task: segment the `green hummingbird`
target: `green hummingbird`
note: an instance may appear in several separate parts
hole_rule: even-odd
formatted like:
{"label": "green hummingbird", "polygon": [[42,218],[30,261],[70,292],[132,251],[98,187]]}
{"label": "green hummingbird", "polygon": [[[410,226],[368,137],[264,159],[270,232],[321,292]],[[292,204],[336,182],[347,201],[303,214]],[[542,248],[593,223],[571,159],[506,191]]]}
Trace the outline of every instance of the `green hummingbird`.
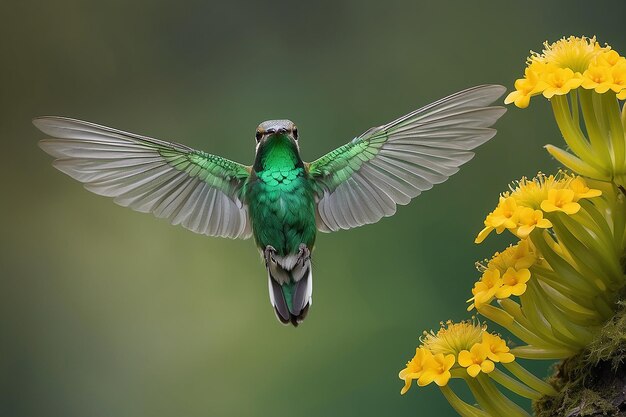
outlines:
{"label": "green hummingbird", "polygon": [[248,166],[180,144],[129,133],[87,122],[61,117],[40,117],[33,120],[34,125],[49,137],[39,142],[41,148],[55,158],[54,167],[84,184],[86,189],[97,194],[113,198],[116,203],[141,212],[148,212],[200,234],[243,239],[253,236],[267,269],[270,300],[279,322],[296,326],[305,318],[312,302],[312,275],[311,254],[318,231],[329,232],[374,223],[395,213],[397,204],[404,205],[424,191],[446,180],[475,155],[472,150],[494,136],[496,132],[491,126],[506,112],[503,107],[490,105],[505,92],[504,86],[482,85],[446,97],[381,126],[371,128],[344,145],[310,163],[302,161],[299,149],[299,130],[290,120],[269,120],[258,125],[255,136],[256,151],[253,166]]}

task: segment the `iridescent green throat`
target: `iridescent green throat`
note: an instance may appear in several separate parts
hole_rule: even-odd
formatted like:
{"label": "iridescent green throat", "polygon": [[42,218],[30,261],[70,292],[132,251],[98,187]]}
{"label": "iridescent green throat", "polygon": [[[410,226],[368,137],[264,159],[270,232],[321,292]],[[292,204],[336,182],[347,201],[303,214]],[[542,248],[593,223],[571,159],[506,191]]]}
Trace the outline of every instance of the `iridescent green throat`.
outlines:
{"label": "iridescent green throat", "polygon": [[288,135],[272,135],[259,145],[255,159],[254,170],[257,172],[268,170],[282,170],[303,167],[303,163],[299,155],[298,148]]}

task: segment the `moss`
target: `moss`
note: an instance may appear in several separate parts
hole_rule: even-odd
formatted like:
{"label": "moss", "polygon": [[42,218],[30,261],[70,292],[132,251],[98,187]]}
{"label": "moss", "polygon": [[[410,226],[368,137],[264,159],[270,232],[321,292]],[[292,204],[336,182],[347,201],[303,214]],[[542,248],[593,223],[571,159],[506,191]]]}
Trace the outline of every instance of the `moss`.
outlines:
{"label": "moss", "polygon": [[613,369],[618,370],[623,364],[626,357],[626,304],[622,301],[618,303],[619,307],[618,311],[612,320],[608,321],[599,334],[587,349],[587,362],[595,365],[604,362],[610,362]]}
{"label": "moss", "polygon": [[589,346],[583,352],[556,365],[552,377],[548,380],[560,393],[554,397],[544,397],[534,402],[533,406],[536,417],[547,417],[564,416],[568,417],[589,416],[626,416],[626,303],[618,303],[619,307],[613,319],[609,320]]}

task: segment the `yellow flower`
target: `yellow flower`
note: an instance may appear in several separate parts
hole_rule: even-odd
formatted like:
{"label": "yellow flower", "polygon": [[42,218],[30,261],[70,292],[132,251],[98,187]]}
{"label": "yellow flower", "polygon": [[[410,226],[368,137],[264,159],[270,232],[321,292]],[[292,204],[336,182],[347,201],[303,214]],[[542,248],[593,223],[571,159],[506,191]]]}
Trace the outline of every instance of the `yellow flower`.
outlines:
{"label": "yellow flower", "polygon": [[[531,97],[541,93],[549,99],[556,95],[563,95],[579,87],[583,82],[582,74],[589,70],[590,65],[602,64],[608,67],[610,62],[614,65],[621,62],[619,55],[615,56],[609,47],[600,47],[595,38],[579,37],[570,36],[569,38],[563,38],[551,44],[546,41],[542,53],[531,52],[527,60],[527,65],[524,77],[515,81],[515,90],[506,97],[505,104],[513,103],[518,107],[523,108],[528,107]],[[602,89],[607,87],[603,84],[597,88]],[[596,84],[592,87],[584,87],[596,89]]]}
{"label": "yellow flower", "polygon": [[613,67],[619,64],[626,62],[626,58],[621,56],[614,50],[609,50],[600,54],[594,59],[594,63],[598,65],[608,66],[609,67]]}
{"label": "yellow flower", "polygon": [[516,221],[515,217],[517,210],[517,204],[514,198],[510,197],[501,197],[498,206],[490,216],[489,225],[500,232],[506,228],[514,228],[516,225]]}
{"label": "yellow flower", "polygon": [[488,347],[481,343],[477,343],[468,350],[461,351],[458,356],[458,362],[460,366],[467,368],[468,374],[472,377],[476,377],[481,371],[484,373],[491,373],[495,368],[495,363],[487,358],[489,351]]}
{"label": "yellow flower", "polygon": [[626,89],[626,61],[625,61],[611,68],[612,85],[610,87],[616,94]]}
{"label": "yellow flower", "polygon": [[546,175],[542,173],[538,173],[534,178],[530,179],[523,177],[518,181],[512,183],[509,187],[511,191],[510,195],[514,198],[519,206],[529,207],[535,209],[539,209],[542,202],[548,198],[549,191],[553,189],[558,189],[567,188],[571,182],[575,177],[564,171],[560,171],[555,175]]}
{"label": "yellow flower", "polygon": [[544,42],[544,48],[541,54],[531,52],[531,59],[547,64],[549,63],[561,68],[568,68],[575,72],[584,72],[592,61],[592,60],[602,53],[609,49],[605,47],[601,47],[596,41],[595,37],[588,38],[584,36],[580,37],[570,36],[571,37],[561,39],[553,43]]}
{"label": "yellow flower", "polygon": [[602,66],[592,65],[583,73],[583,80],[581,86],[586,89],[591,89],[600,94],[606,93],[613,86],[613,77],[610,68]]}
{"label": "yellow flower", "polygon": [[427,348],[434,354],[451,354],[455,357],[460,351],[468,349],[476,343],[480,342],[481,338],[486,326],[475,320],[465,321],[457,323],[450,321],[443,323],[439,331],[435,334],[432,330],[429,332],[425,332],[421,339],[423,347]]}
{"label": "yellow flower", "polygon": [[569,93],[570,91],[579,87],[583,81],[578,74],[576,74],[569,68],[559,68],[553,65],[549,65],[550,70],[544,75],[543,79],[548,86],[543,91],[543,96],[549,99],[556,95],[563,95]]}
{"label": "yellow flower", "polygon": [[503,281],[500,277],[500,271],[496,269],[492,270],[488,269],[484,271],[480,280],[474,284],[474,288],[472,290],[473,297],[466,301],[475,301],[469,306],[468,311],[474,308],[474,306],[478,309],[484,304],[489,303],[493,298],[498,290],[502,285]]}
{"label": "yellow flower", "polygon": [[487,216],[484,222],[485,227],[479,234],[475,240],[475,243],[480,243],[495,229],[497,233],[501,233],[505,229],[514,229],[517,225],[516,212],[517,214],[517,204],[514,198],[506,196],[501,196],[499,203],[495,210]]}
{"label": "yellow flower", "polygon": [[497,252],[488,263],[488,268],[496,268],[503,274],[511,267],[517,270],[523,269],[527,269],[539,261],[529,240],[522,240],[516,245],[512,245],[507,248],[501,253]]}
{"label": "yellow flower", "polygon": [[547,219],[543,218],[543,212],[540,210],[534,210],[528,207],[523,207],[519,210],[517,236],[523,239],[527,237],[536,227],[543,228],[548,228],[552,227],[552,223]]}
{"label": "yellow flower", "polygon": [[424,370],[418,380],[418,385],[423,386],[427,385],[434,381],[439,386],[446,386],[451,376],[450,370],[455,362],[455,355],[451,354],[445,355],[441,353],[438,353],[426,359],[424,365]]}
{"label": "yellow flower", "polygon": [[541,209],[545,212],[561,211],[567,214],[576,214],[580,209],[580,204],[574,202],[575,193],[570,189],[553,189],[549,190],[547,199],[541,203]]}
{"label": "yellow flower", "polygon": [[485,332],[482,335],[482,343],[487,349],[487,357],[491,360],[495,362],[509,363],[515,360],[515,356],[509,352],[510,350],[506,343],[503,339],[496,335]]}
{"label": "yellow flower", "polygon": [[544,218],[545,213],[560,211],[570,214],[574,214],[580,210],[579,200],[583,198],[592,198],[601,195],[601,191],[589,188],[582,177],[572,175],[564,171],[560,171],[555,175],[546,175],[542,173],[531,179],[524,177],[508,186],[510,190],[500,195],[498,206],[484,219],[484,226],[475,239],[475,243],[481,243],[494,229],[498,234],[507,229],[520,238],[525,239],[536,227],[546,229],[552,227],[551,221]]}
{"label": "yellow flower", "polygon": [[569,183],[569,188],[574,192],[575,196],[573,201],[577,201],[582,198],[592,198],[600,196],[603,193],[599,190],[595,189],[590,189],[587,185],[585,181],[582,177],[577,177]]}
{"label": "yellow flower", "polygon": [[525,78],[517,79],[514,84],[515,90],[508,94],[504,102],[507,104],[514,103],[517,107],[522,108],[528,107],[531,97],[540,93],[544,90],[545,84],[539,74],[543,65],[542,63],[535,62],[525,69]]}
{"label": "yellow flower", "polygon": [[613,50],[610,50],[599,55],[594,61],[592,66],[596,67],[605,68],[609,71],[611,81],[608,87],[616,93],[621,92],[626,86],[626,59]]}
{"label": "yellow flower", "polygon": [[405,381],[405,384],[401,391],[401,394],[405,394],[411,386],[413,380],[420,378],[423,372],[424,368],[424,364],[426,360],[432,356],[432,354],[429,350],[422,347],[417,347],[415,355],[407,364],[405,369],[401,370],[399,374],[399,378]]}
{"label": "yellow flower", "polygon": [[517,245],[510,246],[501,253],[496,253],[488,263],[486,267],[478,263],[479,269],[484,267],[484,271],[480,281],[476,282],[472,290],[473,296],[468,302],[474,301],[469,307],[468,311],[475,307],[480,310],[480,307],[484,304],[490,303],[494,297],[502,299],[514,295],[518,296],[523,294],[526,290],[526,284],[531,276],[529,268],[540,261],[535,253],[531,243],[528,239],[521,240]]}
{"label": "yellow flower", "polygon": [[535,209],[539,208],[540,204],[547,196],[547,190],[551,188],[556,181],[554,175],[546,176],[545,174],[539,173],[535,178],[529,179],[524,177],[510,185],[511,195],[519,205]]}
{"label": "yellow flower", "polygon": [[530,280],[531,274],[528,269],[524,269],[516,270],[510,267],[507,270],[502,277],[502,285],[496,292],[496,297],[501,299],[510,297],[512,295],[520,296],[525,292],[527,287],[526,283]]}

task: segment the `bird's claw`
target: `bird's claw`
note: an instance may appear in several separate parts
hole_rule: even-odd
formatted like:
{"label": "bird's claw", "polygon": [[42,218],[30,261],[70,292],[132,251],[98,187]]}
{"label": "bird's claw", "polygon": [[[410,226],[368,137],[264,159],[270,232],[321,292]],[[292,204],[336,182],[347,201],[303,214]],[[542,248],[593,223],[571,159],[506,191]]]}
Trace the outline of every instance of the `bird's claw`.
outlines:
{"label": "bird's claw", "polygon": [[298,261],[304,266],[305,263],[311,259],[311,253],[309,249],[306,245],[306,244],[302,243],[299,247],[298,257]]}
{"label": "bird's claw", "polygon": [[276,249],[272,246],[268,244],[264,250],[264,257],[266,265],[267,266],[271,262],[276,262],[274,256],[276,253]]}

